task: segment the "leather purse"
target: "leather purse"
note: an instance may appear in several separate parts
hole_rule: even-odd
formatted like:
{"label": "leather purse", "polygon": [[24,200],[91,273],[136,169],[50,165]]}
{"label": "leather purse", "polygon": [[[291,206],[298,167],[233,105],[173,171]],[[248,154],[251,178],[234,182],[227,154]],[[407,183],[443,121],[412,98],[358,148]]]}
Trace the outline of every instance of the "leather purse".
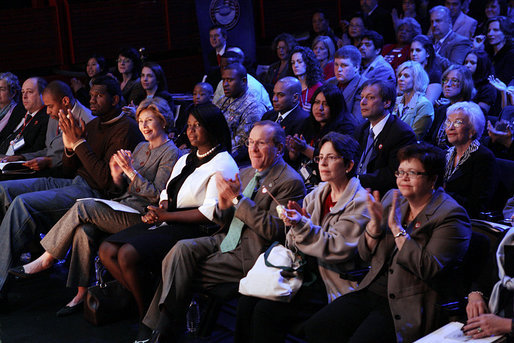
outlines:
{"label": "leather purse", "polygon": [[290,302],[292,298],[302,286],[303,280],[302,269],[306,262],[300,253],[295,253],[277,242],[274,242],[266,251],[259,256],[255,264],[244,278],[240,280],[239,287],[240,294],[266,299],[283,302]]}
{"label": "leather purse", "polygon": [[95,270],[97,281],[95,286],[89,287],[84,306],[84,316],[86,320],[94,325],[98,326],[124,319],[136,313],[136,309],[135,302],[131,293],[126,289],[116,280],[104,282],[106,270],[101,263],[98,256],[95,260]]}

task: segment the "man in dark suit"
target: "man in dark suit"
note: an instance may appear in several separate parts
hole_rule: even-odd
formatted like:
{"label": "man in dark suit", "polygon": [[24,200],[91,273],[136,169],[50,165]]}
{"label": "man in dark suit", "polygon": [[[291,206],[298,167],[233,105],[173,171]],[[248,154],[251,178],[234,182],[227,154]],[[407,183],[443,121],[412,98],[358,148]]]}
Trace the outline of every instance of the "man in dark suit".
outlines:
{"label": "man in dark suit", "polygon": [[227,180],[218,175],[217,184],[219,201],[216,209],[215,220],[221,227],[220,231],[213,236],[179,241],[163,260],[162,274],[162,282],[143,321],[142,328],[149,332],[149,328],[156,329],[153,338],[160,342],[172,341],[182,333],[183,323],[193,284],[207,290],[220,283],[236,283],[245,276],[258,257],[273,241],[285,239],[283,221],[279,219],[276,208],[278,204],[268,194],[261,192],[259,184],[266,187],[269,193],[273,195],[281,205],[286,205],[289,200],[300,201],[304,195],[305,189],[301,177],[283,161],[281,157],[284,145],[285,133],[279,125],[270,121],[263,121],[255,124],[248,139],[248,148],[252,166],[241,171],[241,179]]}
{"label": "man in dark suit", "polygon": [[[30,177],[43,176],[59,176],[59,172],[56,168],[61,167],[64,149],[61,131],[58,124],[59,117],[59,111],[64,111],[65,113],[69,110],[76,121],[83,120],[85,124],[89,123],[95,116],[91,114],[91,111],[74,98],[73,93],[69,86],[61,81],[56,80],[49,83],[44,89],[40,90],[43,103],[45,104],[46,114],[48,117],[48,124],[46,128],[45,139],[45,144],[38,150],[34,150],[31,152],[17,152],[17,154],[12,156],[7,156],[3,159],[7,162],[25,160],[25,165],[30,168],[44,174],[33,175]],[[14,177],[14,175],[3,175],[1,179],[21,178],[23,175],[19,174]]]}
{"label": "man in dark suit", "polygon": [[[221,57],[225,54],[227,46],[227,31],[223,26],[219,25],[215,25],[210,28],[209,33],[209,40],[210,44],[213,49],[208,52],[207,55],[209,65],[206,69],[206,74],[216,74],[216,70],[219,73],[221,62]],[[215,87],[216,87],[216,84],[211,84]]]}
{"label": "man in dark suit", "polygon": [[16,158],[12,155],[41,150],[45,145],[45,140],[48,118],[42,98],[42,93],[47,84],[43,78],[37,77],[33,77],[26,80],[22,86],[22,100],[26,113],[17,124],[17,125],[10,135],[0,143],[0,154],[11,156],[14,157],[8,160],[13,161],[24,159],[20,157]]}
{"label": "man in dark suit", "polygon": [[388,190],[396,187],[396,179],[394,174],[399,164],[397,157],[397,153],[400,148],[416,141],[415,135],[411,128],[397,117],[390,113],[394,107],[396,96],[395,88],[388,83],[381,80],[368,80],[363,85],[361,105],[362,116],[368,120],[356,129],[354,136],[359,143],[362,151],[361,158],[357,166],[357,173],[363,187],[380,191],[380,194],[385,194]]}
{"label": "man in dark suit", "polygon": [[364,22],[365,26],[368,30],[372,30],[377,32],[382,35],[385,43],[393,43],[396,41],[396,37],[393,23],[391,15],[387,10],[383,8],[378,5],[378,0],[361,0],[360,2],[362,11],[364,15]]}
{"label": "man in dark suit", "polygon": [[451,64],[463,64],[465,57],[473,45],[469,39],[455,32],[452,28],[452,21],[449,8],[442,6],[436,6],[430,10],[431,27],[430,30],[433,37],[434,47],[437,57],[436,62],[441,65],[442,70],[446,70]]}
{"label": "man in dark suit", "polygon": [[296,134],[301,134],[304,122],[309,116],[309,113],[304,110],[299,104],[301,93],[301,83],[297,78],[291,77],[285,77],[276,82],[274,88],[272,101],[273,105],[273,109],[263,114],[262,120],[268,120],[276,122],[284,129],[286,136]]}

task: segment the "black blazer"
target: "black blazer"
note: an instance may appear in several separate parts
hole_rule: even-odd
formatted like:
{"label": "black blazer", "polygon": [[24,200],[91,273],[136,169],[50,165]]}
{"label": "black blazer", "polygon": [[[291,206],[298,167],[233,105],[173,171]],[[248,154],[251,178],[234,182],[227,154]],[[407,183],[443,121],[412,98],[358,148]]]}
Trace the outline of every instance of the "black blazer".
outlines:
{"label": "black blazer", "polygon": [[[15,132],[5,138],[0,144],[0,154],[5,154],[9,148],[10,142],[13,139],[21,132],[25,142],[24,146],[16,151],[16,155],[21,155],[24,153],[32,152],[44,149],[45,147],[46,134],[49,117],[46,112],[46,105],[43,108],[39,110],[22,131],[21,127]],[[16,127],[23,118],[23,117],[15,124]]]}
{"label": "black blazer", "polygon": [[495,155],[487,148],[482,143],[476,152],[472,152],[470,156],[453,174],[445,183],[444,187],[447,193],[453,197],[459,204],[467,210],[468,214],[471,218],[477,218],[479,213],[483,211],[491,210],[493,205],[493,199],[498,181],[497,174],[497,169]]}
{"label": "black blazer", "polygon": [[[390,115],[382,131],[375,139],[370,158],[367,168],[366,173],[360,176],[360,181],[363,187],[380,191],[381,194],[385,194],[389,190],[396,187],[396,178],[394,174],[398,167],[399,163],[397,157],[397,153],[399,149],[416,141],[416,137],[410,126],[406,124],[396,116]],[[368,120],[356,129],[354,137],[359,143],[361,151],[359,156],[361,156],[366,147],[369,133],[370,125]],[[355,162],[359,164],[360,158]]]}
{"label": "black blazer", "polygon": [[[285,117],[282,121],[280,125],[281,125],[284,130],[286,135],[293,135],[297,133],[299,134],[303,134],[303,128],[305,120],[309,117],[309,113],[304,110],[299,103],[299,105]],[[274,110],[271,110],[263,114],[262,120],[276,121],[278,117],[278,112]]]}

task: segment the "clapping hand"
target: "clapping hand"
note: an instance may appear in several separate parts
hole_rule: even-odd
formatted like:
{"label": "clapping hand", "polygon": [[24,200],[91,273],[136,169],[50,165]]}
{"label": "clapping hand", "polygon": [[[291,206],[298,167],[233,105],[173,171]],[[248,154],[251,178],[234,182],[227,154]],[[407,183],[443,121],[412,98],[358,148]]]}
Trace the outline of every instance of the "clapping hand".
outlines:
{"label": "clapping hand", "polygon": [[494,127],[493,126],[489,120],[487,123],[488,134],[491,139],[492,143],[498,143],[508,148],[511,146],[512,142],[512,132],[510,126],[506,126],[506,131],[502,131],[498,130]]}
{"label": "clapping hand", "polygon": [[71,150],[76,142],[80,139],[85,137],[85,123],[81,118],[79,123],[76,122],[69,108],[66,115],[63,110],[59,110],[59,126],[62,132],[64,147]]}
{"label": "clapping hand", "polygon": [[235,175],[234,179],[225,179],[221,173],[222,172],[216,172],[216,184],[218,192],[218,205],[221,210],[226,209],[232,207],[232,200],[241,194],[241,184],[238,173]]}
{"label": "clapping hand", "polygon": [[122,110],[123,113],[131,117],[135,118],[135,116],[137,108],[133,101],[130,101],[132,102],[128,105],[123,107]]}
{"label": "clapping hand", "polygon": [[381,228],[381,224],[383,216],[383,207],[380,201],[380,195],[379,191],[375,191],[371,194],[370,190],[368,189],[368,195],[367,207],[370,214],[371,219],[367,225],[366,230],[372,235],[376,237],[381,235],[382,231]]}
{"label": "clapping hand", "polygon": [[495,75],[490,75],[488,78],[490,84],[498,90],[503,92],[507,92],[508,89],[505,83],[499,79],[495,77],[493,76]]}

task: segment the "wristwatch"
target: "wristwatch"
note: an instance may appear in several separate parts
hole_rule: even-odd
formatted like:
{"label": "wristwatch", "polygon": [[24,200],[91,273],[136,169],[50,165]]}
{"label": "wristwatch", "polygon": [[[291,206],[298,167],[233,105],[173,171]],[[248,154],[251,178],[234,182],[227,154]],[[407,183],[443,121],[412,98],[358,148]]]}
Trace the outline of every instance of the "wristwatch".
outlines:
{"label": "wristwatch", "polygon": [[407,234],[406,229],[405,231],[402,227],[399,232],[395,235],[394,236],[395,239],[401,236],[406,236]]}
{"label": "wristwatch", "polygon": [[240,193],[239,195],[232,199],[233,206],[234,205],[238,205],[238,204],[243,197],[242,193],[241,195]]}

